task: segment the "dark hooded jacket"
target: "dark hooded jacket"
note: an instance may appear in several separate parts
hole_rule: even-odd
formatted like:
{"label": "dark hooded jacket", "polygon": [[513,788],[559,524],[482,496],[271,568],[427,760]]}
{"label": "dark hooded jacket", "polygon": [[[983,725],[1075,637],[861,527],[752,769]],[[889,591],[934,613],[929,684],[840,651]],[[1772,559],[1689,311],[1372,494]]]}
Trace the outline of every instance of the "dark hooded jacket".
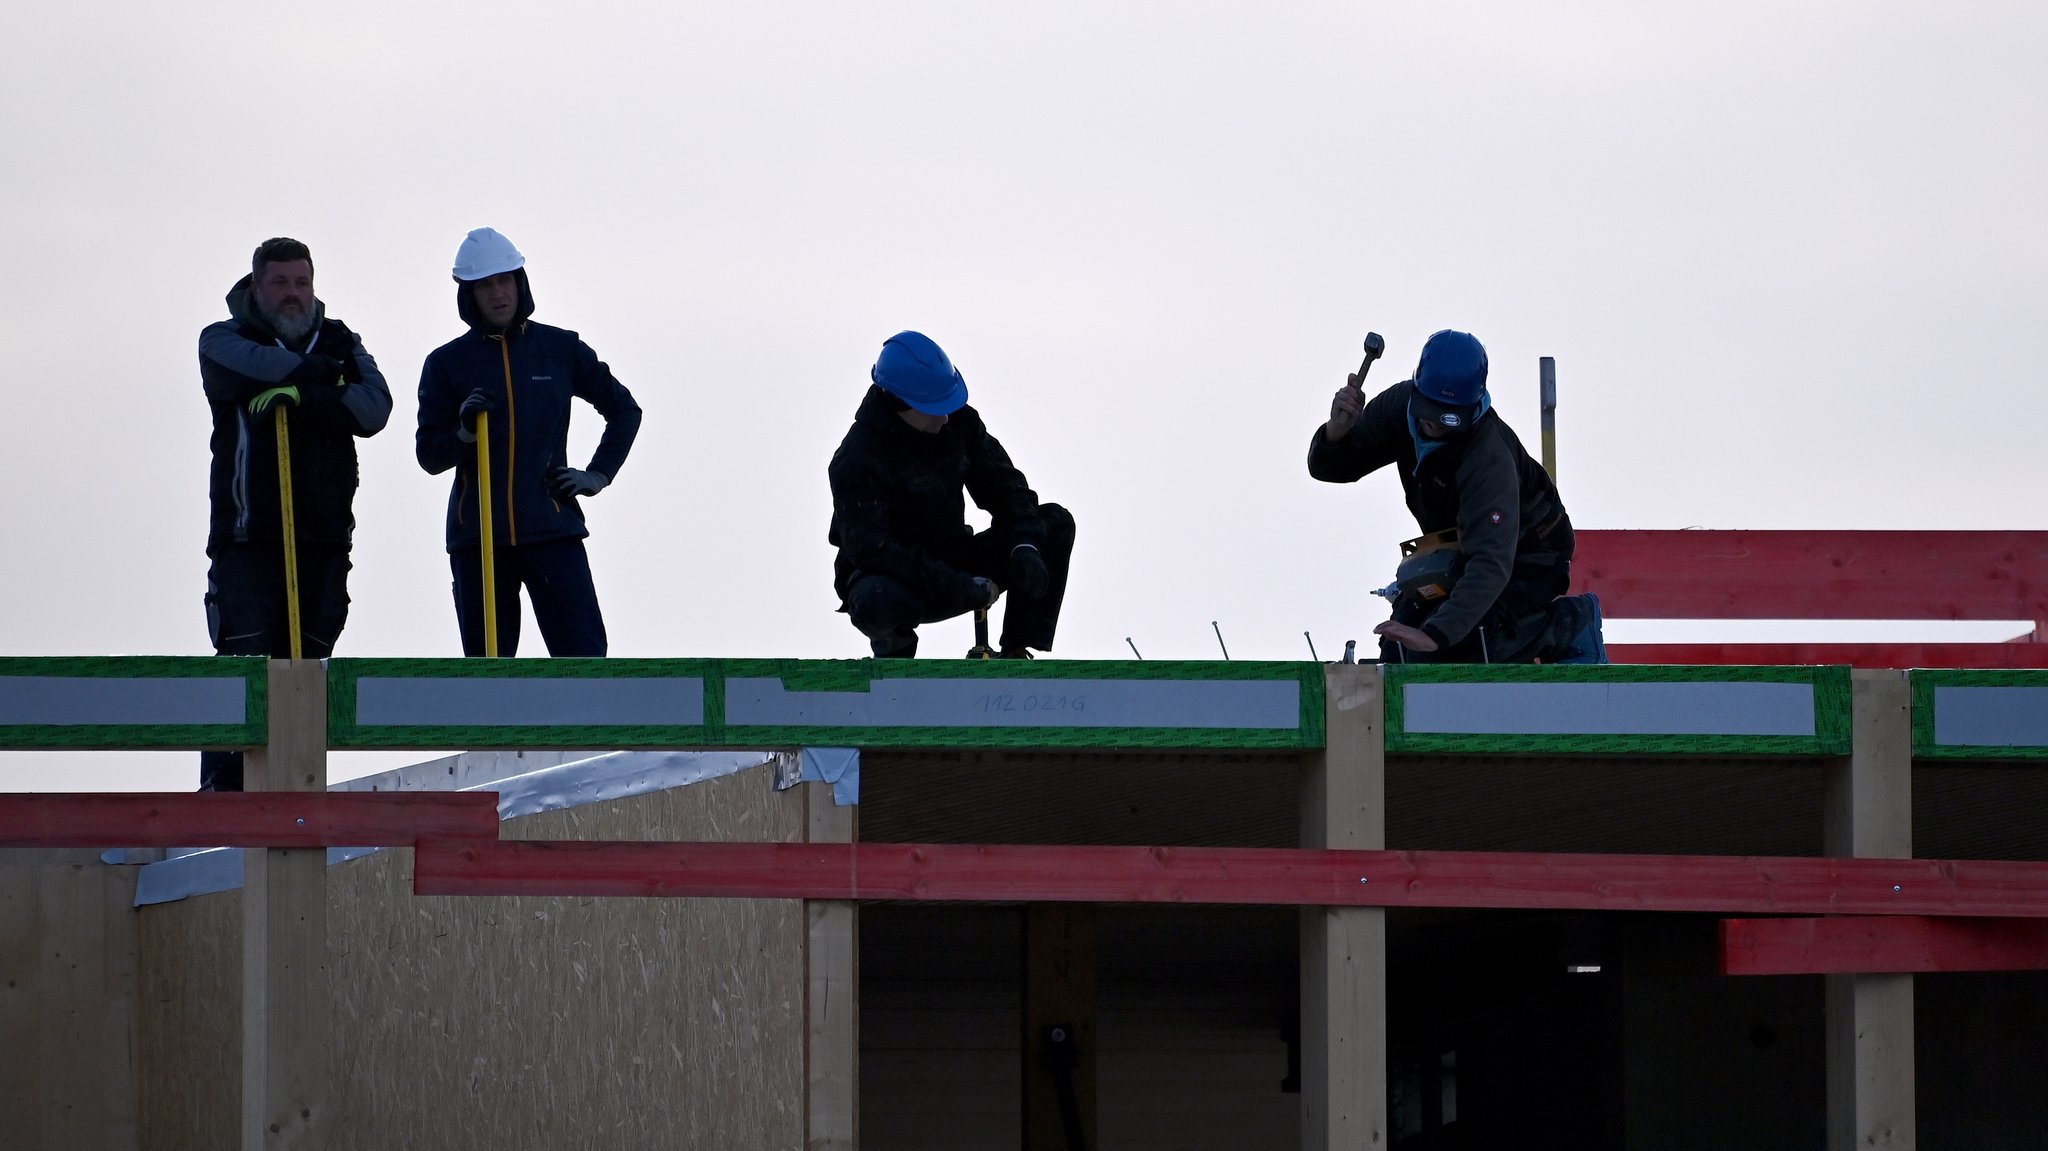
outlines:
{"label": "dark hooded jacket", "polygon": [[246,404],[260,393],[281,386],[297,386],[300,402],[287,408],[295,533],[299,544],[350,547],[353,527],[352,500],[359,481],[355,438],[373,435],[385,426],[393,403],[386,382],[358,337],[344,325],[324,316],[324,305],[315,300],[316,326],[299,347],[287,346],[263,319],[251,298],[251,277],[243,276],[226,295],[231,318],[205,327],[198,341],[203,388],[212,409],[209,552],[218,544],[282,541],[282,519],[275,415],[250,415]]}
{"label": "dark hooded jacket", "polygon": [[457,283],[458,312],[470,331],[431,352],[424,363],[418,394],[417,460],[430,475],[456,469],[447,510],[446,541],[448,551],[481,547],[476,444],[461,441],[457,413],[472,390],[485,389],[497,403],[489,421],[493,538],[502,547],[589,535],[578,499],[556,499],[547,488],[546,477],[556,466],[574,467],[566,456],[572,397],[582,397],[607,421],[599,445],[586,469],[616,480],[639,429],[643,413],[629,391],[575,332],[530,321],[534,304],[524,269],[520,269],[520,305],[511,326],[501,333],[488,328],[476,310],[468,284]]}
{"label": "dark hooded jacket", "polygon": [[828,541],[837,546],[834,586],[843,601],[854,572],[882,574],[898,579],[928,603],[971,603],[979,598],[972,575],[953,566],[975,534],[965,519],[965,496],[991,515],[991,529],[1012,544],[1043,545],[1047,535],[1037,496],[971,405],[956,409],[937,433],[926,433],[906,424],[889,394],[871,385],[828,469],[834,507]]}
{"label": "dark hooded jacket", "polygon": [[1425,454],[1408,411],[1413,380],[1394,385],[1370,399],[1353,430],[1336,442],[1327,441],[1320,427],[1313,433],[1308,456],[1309,475],[1324,482],[1352,482],[1384,466],[1397,465],[1408,506],[1423,534],[1456,527],[1462,572],[1448,597],[1420,628],[1445,648],[1460,642],[1481,622],[1519,568],[1567,566],[1574,550],[1571,525],[1554,483],[1497,413],[1488,408],[1465,433],[1432,442]]}

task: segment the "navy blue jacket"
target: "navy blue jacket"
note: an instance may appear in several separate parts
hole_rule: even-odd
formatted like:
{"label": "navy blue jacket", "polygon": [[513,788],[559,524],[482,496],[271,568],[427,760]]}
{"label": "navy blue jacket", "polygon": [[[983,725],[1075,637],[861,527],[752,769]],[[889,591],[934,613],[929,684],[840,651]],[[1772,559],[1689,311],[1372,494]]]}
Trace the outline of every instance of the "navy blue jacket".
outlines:
{"label": "navy blue jacket", "polygon": [[577,466],[566,458],[572,396],[588,401],[607,421],[599,446],[585,469],[615,480],[640,427],[642,412],[633,397],[575,332],[529,321],[533,302],[521,269],[521,305],[513,325],[503,333],[488,330],[475,313],[467,285],[458,284],[458,308],[472,330],[430,353],[424,364],[418,394],[417,459],[429,475],[456,469],[447,510],[446,543],[449,551],[480,547],[476,444],[463,442],[458,435],[458,409],[474,389],[483,388],[498,404],[489,421],[493,540],[502,547],[589,535],[577,498],[555,499],[548,490],[545,477],[557,466]]}
{"label": "navy blue jacket", "polygon": [[[280,386],[297,386],[301,400],[287,409],[295,534],[300,545],[350,546],[353,526],[352,501],[359,482],[355,438],[373,435],[385,426],[393,404],[386,382],[358,337],[344,325],[324,316],[324,306],[316,300],[317,327],[298,349],[283,344],[249,299],[250,277],[244,276],[226,295],[232,319],[209,324],[198,338],[202,385],[212,410],[209,551],[221,543],[281,542],[282,524],[275,415],[250,416],[246,404],[261,392]],[[341,379],[336,379],[334,363],[341,364]]]}

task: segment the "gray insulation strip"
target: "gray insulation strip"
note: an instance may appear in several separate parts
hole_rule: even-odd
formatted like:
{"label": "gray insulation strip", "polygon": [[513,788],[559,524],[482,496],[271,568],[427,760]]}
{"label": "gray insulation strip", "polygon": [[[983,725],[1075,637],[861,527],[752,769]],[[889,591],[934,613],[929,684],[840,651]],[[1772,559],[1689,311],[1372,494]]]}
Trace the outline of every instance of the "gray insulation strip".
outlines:
{"label": "gray insulation strip", "polygon": [[0,676],[0,725],[238,725],[246,722],[246,680],[240,677],[143,678],[36,676]]}
{"label": "gray insulation strip", "polygon": [[726,723],[735,726],[912,727],[985,727],[1295,729],[1300,726],[1300,682],[1293,680],[1195,681],[1140,681],[1072,679],[877,679],[866,692],[791,692],[778,679],[737,677],[726,680]]}
{"label": "gray insulation strip", "polygon": [[2048,747],[2048,687],[2012,686],[1936,686],[1933,692],[1934,744],[1947,746]]}
{"label": "gray insulation strip", "polygon": [[701,677],[668,677],[588,679],[507,677],[499,678],[446,678],[366,677],[357,681],[356,723],[366,726],[572,726],[629,725],[700,726],[704,721],[704,683]]}
{"label": "gray insulation strip", "polygon": [[1402,730],[1408,733],[1480,734],[1812,736],[1815,732],[1815,699],[1811,684],[1766,682],[1618,683],[1410,683],[1404,689]]}

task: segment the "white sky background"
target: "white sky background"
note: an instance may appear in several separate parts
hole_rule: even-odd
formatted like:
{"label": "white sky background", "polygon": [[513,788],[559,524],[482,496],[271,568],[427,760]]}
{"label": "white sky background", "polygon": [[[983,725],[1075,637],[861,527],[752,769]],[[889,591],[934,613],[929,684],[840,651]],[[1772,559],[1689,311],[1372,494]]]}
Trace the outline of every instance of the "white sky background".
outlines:
{"label": "white sky background", "polygon": [[[12,13],[0,53],[0,337],[7,493],[0,547],[0,655],[203,654],[208,423],[194,347],[258,240],[285,233],[312,245],[320,298],[362,336],[394,387],[392,426],[363,444],[351,618],[337,655],[459,655],[442,534],[448,476],[427,477],[413,460],[414,392],[424,354],[460,332],[447,268],[466,229],[494,225],[526,251],[540,320],[580,331],[647,410],[639,441],[614,487],[587,503],[592,558],[615,656],[861,657],[865,642],[833,608],[826,468],[888,334],[923,329],[952,353],[987,421],[1040,493],[1076,512],[1080,535],[1056,657],[1219,657],[1212,619],[1238,659],[1331,658],[1381,619],[1397,541],[1415,534],[1392,473],[1344,487],[1309,480],[1303,452],[1370,329],[1388,338],[1375,386],[1403,379],[1429,331],[1460,326],[1488,345],[1496,407],[1536,451],[1538,356],[1558,358],[1560,486],[1580,528],[2036,528],[2048,483],[2039,366],[2048,356],[2048,7],[2030,3],[1414,4],[359,4],[335,7],[200,2],[37,4]],[[185,788],[197,782],[195,755],[0,755],[0,789]],[[950,658],[972,640],[965,619],[924,628],[923,654]],[[587,458],[602,423],[579,404],[571,455]],[[529,617],[522,654],[543,652]]]}

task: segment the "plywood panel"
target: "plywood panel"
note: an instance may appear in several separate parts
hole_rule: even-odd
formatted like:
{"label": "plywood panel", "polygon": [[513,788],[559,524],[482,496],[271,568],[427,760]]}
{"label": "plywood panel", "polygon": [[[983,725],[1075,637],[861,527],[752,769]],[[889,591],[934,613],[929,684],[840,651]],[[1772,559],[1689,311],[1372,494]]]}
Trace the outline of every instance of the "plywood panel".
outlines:
{"label": "plywood panel", "polygon": [[[343,865],[330,871],[329,941],[335,992],[335,1113],[329,1146],[339,1149],[407,1146],[504,1151],[510,1148],[601,1145],[785,1149],[802,1144],[803,918],[798,901],[520,898],[416,898],[410,894],[410,852],[400,849]],[[227,894],[150,908],[151,994],[160,996],[161,1023],[149,1031],[149,1119],[162,1147],[221,1146],[233,1131],[234,1075],[237,1029],[232,1010],[237,909]],[[511,838],[798,840],[803,832],[801,796],[772,791],[766,768],[670,791],[522,818],[505,827]]]}
{"label": "plywood panel", "polygon": [[132,904],[134,871],[98,863],[90,854],[18,852],[0,864],[0,1116],[0,1148],[72,1148],[126,1151],[136,1146],[136,1088],[133,1061],[137,946]]}

